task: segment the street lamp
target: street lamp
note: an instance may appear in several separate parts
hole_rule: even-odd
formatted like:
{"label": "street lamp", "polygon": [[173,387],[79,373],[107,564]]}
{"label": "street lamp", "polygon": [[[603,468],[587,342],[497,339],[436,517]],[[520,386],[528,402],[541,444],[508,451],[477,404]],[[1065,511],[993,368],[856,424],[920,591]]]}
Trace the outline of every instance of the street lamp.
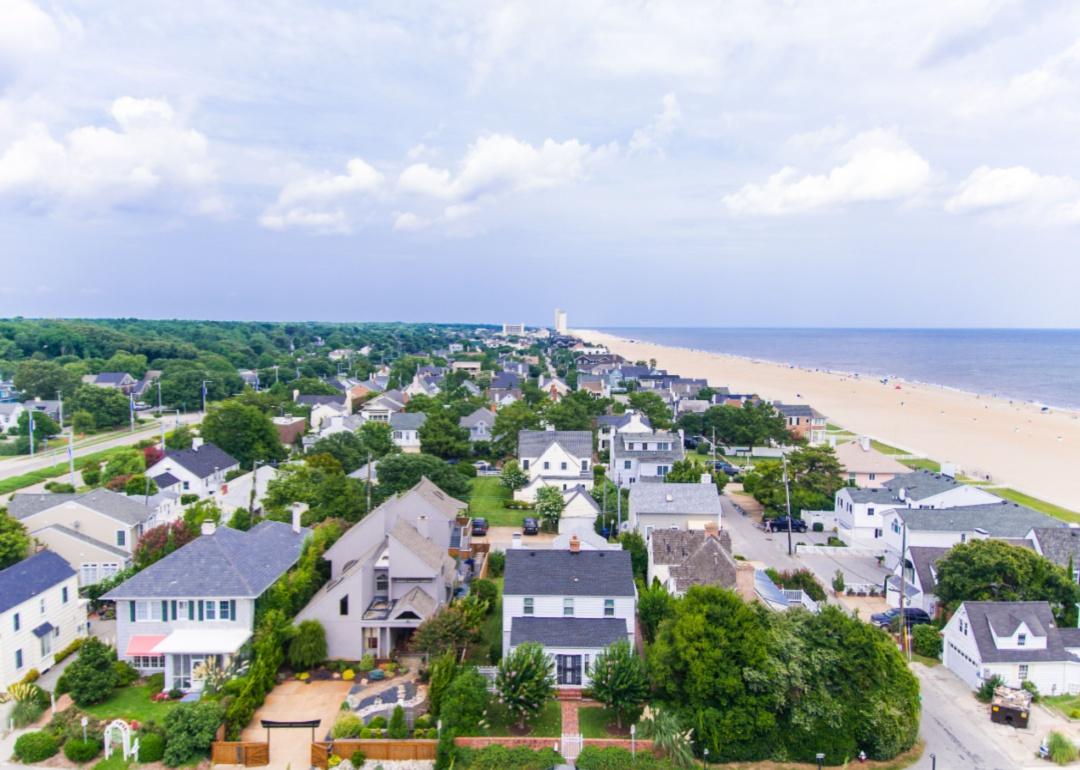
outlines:
{"label": "street lamp", "polygon": [[822,770],[822,764],[825,757],[825,753],[817,752],[816,755],[817,764],[818,770]]}
{"label": "street lamp", "polygon": [[707,770],[708,766],[709,750],[708,748],[704,748],[703,752],[704,760],[704,766]]}

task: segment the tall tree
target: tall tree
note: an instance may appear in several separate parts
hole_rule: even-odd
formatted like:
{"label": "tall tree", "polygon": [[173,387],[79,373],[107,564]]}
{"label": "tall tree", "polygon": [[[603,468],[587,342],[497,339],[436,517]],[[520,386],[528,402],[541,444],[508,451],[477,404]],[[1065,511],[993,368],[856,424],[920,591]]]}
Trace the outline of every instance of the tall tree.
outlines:
{"label": "tall tree", "polygon": [[649,693],[649,684],[644,661],[635,654],[627,640],[623,639],[611,645],[596,657],[589,671],[593,696],[616,714],[617,727],[621,728],[624,718],[637,719]]}
{"label": "tall tree", "polygon": [[30,537],[22,523],[6,514],[6,509],[0,509],[0,569],[10,566],[27,556],[30,548]]}
{"label": "tall tree", "polygon": [[55,362],[35,359],[20,362],[13,378],[13,386],[27,398],[56,399],[58,390],[66,397],[72,394],[79,382],[79,378]]}
{"label": "tall tree", "polygon": [[630,406],[646,416],[649,420],[654,429],[666,429],[672,427],[671,410],[666,401],[657,393],[650,391],[635,391],[629,395],[628,400]]}
{"label": "tall tree", "polygon": [[249,468],[255,460],[266,462],[282,460],[287,454],[280,442],[276,429],[270,417],[257,408],[229,400],[212,407],[202,423],[201,432],[205,440],[211,442],[237,459],[243,468]]}
{"label": "tall tree", "polygon": [[131,414],[130,400],[128,396],[116,389],[87,384],[78,385],[71,397],[65,404],[65,409],[72,412],[85,411],[92,415],[96,428],[115,428],[129,423]]}
{"label": "tall tree", "polygon": [[470,456],[469,430],[461,427],[455,414],[449,410],[440,406],[427,414],[427,418],[418,431],[422,452],[446,459],[460,459]]}
{"label": "tall tree", "polygon": [[[832,507],[835,494],[844,484],[843,471],[832,447],[801,447],[787,455],[788,475],[790,487],[791,512],[797,516],[801,510],[820,510]],[[767,511],[776,514],[786,511],[786,503],[782,464],[776,461],[762,464],[744,479],[744,489],[764,505]]]}
{"label": "tall tree", "polygon": [[404,491],[416,485],[422,477],[426,477],[449,495],[463,501],[468,499],[470,489],[468,479],[454,467],[439,458],[424,454],[397,454],[382,458],[378,468],[378,473],[380,493],[386,496]]}
{"label": "tall tree", "polygon": [[496,415],[492,430],[493,440],[492,444],[496,453],[504,457],[516,454],[518,437],[519,432],[523,430],[538,430],[541,426],[541,420],[538,413],[522,400],[501,408]]}
{"label": "tall tree", "polygon": [[557,531],[560,518],[565,507],[565,501],[562,493],[558,488],[551,486],[544,486],[537,490],[535,507],[535,511],[543,524],[548,531]]}

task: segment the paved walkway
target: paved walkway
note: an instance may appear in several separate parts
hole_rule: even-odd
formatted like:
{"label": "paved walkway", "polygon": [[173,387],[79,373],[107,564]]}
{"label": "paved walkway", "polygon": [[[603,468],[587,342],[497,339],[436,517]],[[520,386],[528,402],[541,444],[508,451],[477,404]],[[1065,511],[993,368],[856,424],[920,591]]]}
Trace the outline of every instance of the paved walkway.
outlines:
{"label": "paved walkway", "polygon": [[562,734],[577,735],[579,731],[578,709],[580,705],[580,700],[561,700],[562,724]]}
{"label": "paved walkway", "polygon": [[[262,719],[278,721],[296,721],[320,719],[320,725],[315,731],[316,740],[323,739],[332,726],[341,706],[353,683],[342,680],[312,681],[309,685],[293,679],[278,685],[267,697],[264,703],[256,712],[250,724],[242,733],[242,740],[263,742],[267,741],[267,731],[259,726]],[[295,770],[310,767],[310,747],[312,734],[310,729],[274,729],[269,739],[270,749],[270,768],[285,768],[290,766]]]}

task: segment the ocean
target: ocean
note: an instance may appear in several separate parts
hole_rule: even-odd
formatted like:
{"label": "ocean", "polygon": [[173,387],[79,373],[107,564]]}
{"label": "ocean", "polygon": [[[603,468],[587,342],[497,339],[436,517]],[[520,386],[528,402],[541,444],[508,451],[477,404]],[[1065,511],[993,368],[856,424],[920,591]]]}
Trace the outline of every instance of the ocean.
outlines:
{"label": "ocean", "polygon": [[878,377],[892,377],[1069,409],[1080,409],[1080,330],[976,329],[842,329],[621,327],[601,329],[611,334],[671,346],[703,350],[804,367]]}

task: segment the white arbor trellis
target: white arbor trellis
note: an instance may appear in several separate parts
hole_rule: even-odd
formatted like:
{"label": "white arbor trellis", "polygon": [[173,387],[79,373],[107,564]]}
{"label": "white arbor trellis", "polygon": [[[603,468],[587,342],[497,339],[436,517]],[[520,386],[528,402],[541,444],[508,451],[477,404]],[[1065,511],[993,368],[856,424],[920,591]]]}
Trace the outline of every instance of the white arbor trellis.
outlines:
{"label": "white arbor trellis", "polygon": [[[119,737],[122,749],[122,755],[124,759],[132,759],[137,757],[139,746],[138,737],[132,742],[131,727],[127,722],[119,719],[113,721],[105,728],[103,737],[106,760],[110,757],[117,737]],[[119,736],[115,735],[119,731]]]}

